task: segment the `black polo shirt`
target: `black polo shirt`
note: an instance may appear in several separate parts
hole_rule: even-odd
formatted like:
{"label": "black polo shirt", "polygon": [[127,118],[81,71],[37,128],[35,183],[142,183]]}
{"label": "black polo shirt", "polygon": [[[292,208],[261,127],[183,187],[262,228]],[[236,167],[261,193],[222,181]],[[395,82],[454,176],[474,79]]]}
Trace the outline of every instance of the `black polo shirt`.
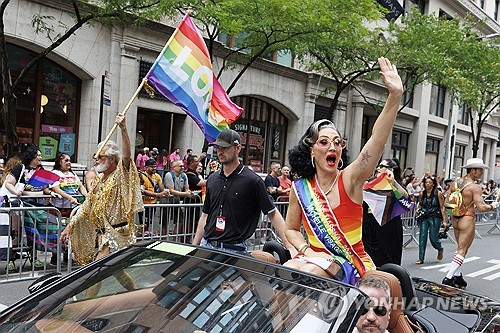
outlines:
{"label": "black polo shirt", "polygon": [[[262,211],[265,215],[275,209],[274,203],[272,202],[267,193],[264,182],[257,174],[240,164],[232,174],[226,177],[222,171],[217,171],[210,176],[207,181],[205,201],[203,207],[203,212],[208,215],[204,232],[204,238],[208,240],[216,240],[222,242],[235,243],[243,241],[251,237],[254,233]],[[216,220],[219,215],[225,216],[225,226],[224,231],[216,231]]]}

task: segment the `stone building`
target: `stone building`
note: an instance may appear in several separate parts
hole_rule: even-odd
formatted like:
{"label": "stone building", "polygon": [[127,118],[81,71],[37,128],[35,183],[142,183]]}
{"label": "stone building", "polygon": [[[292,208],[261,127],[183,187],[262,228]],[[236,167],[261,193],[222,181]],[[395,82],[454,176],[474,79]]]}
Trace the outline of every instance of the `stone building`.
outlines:
{"label": "stone building", "polygon": [[[16,93],[18,97],[18,131],[21,141],[38,143],[46,161],[54,157],[56,150],[66,151],[79,163],[89,166],[98,140],[104,138],[113,125],[115,114],[122,111],[138,87],[139,83],[174,30],[177,22],[168,25],[152,22],[141,28],[117,27],[110,28],[97,23],[86,25],[50,54],[41,64],[31,71]],[[271,162],[276,160],[286,165],[286,153],[299,139],[311,122],[323,117],[330,102],[329,96],[320,96],[320,92],[331,83],[328,78],[299,70],[288,55],[279,55],[275,61],[262,59],[257,62],[242,76],[229,96],[246,111],[232,127],[242,134],[245,147],[242,159],[257,171],[266,172]],[[458,105],[454,105],[446,88],[425,83],[416,89],[412,104],[401,112],[392,131],[392,138],[386,146],[384,157],[399,157],[403,167],[412,166],[418,175],[423,172],[438,173],[444,168],[457,170],[472,155],[470,130],[465,111]],[[178,147],[184,152],[188,147],[200,154],[204,137],[194,122],[180,109],[162,98],[151,99],[142,92],[127,114],[129,132],[137,134],[131,139],[137,149],[145,146],[168,150]],[[34,13],[41,13],[71,23],[66,1],[18,0],[9,4],[4,18],[9,55],[14,78],[32,56],[50,44],[44,36],[35,34],[30,23]],[[341,97],[340,106],[332,117],[342,135],[347,138],[350,155],[355,157],[368,137],[377,114],[353,88]],[[485,35],[497,34],[500,30],[498,14],[498,0],[484,1],[453,0],[405,1],[400,4],[406,7],[416,3],[425,13],[442,12],[451,16],[471,14],[488,21],[483,31]],[[496,150],[499,134],[499,117],[493,116],[483,129],[479,154],[492,169],[485,177],[495,179]],[[385,100],[386,91],[379,82],[364,82],[362,88],[371,100]],[[226,71],[220,80],[223,87],[227,86],[238,73],[234,71]],[[456,128],[454,155],[449,153],[449,138],[453,128]],[[225,51],[222,43],[216,47],[215,69],[221,60],[216,57]]]}

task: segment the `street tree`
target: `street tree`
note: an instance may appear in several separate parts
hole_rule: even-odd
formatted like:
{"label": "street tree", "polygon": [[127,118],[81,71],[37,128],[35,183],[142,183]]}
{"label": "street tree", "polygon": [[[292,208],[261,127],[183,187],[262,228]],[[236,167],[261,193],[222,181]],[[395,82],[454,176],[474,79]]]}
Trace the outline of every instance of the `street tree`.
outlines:
{"label": "street tree", "polygon": [[414,78],[413,82],[414,86],[423,82],[438,83],[446,87],[452,94],[454,102],[463,103],[467,105],[469,112],[471,132],[473,143],[473,156],[476,157],[479,149],[479,142],[482,128],[489,115],[499,107],[500,79],[500,49],[498,45],[482,39],[477,32],[481,22],[473,22],[467,18],[462,20],[457,18],[439,17],[433,14],[422,14],[415,10],[398,24],[391,25],[390,30],[394,45],[391,49],[399,66],[405,69],[409,76]]}
{"label": "street tree", "polygon": [[443,82],[453,90],[455,99],[466,106],[468,110],[469,123],[471,128],[473,157],[477,157],[478,153],[481,134],[484,125],[492,113],[498,111],[500,104],[500,45],[483,40],[472,32],[462,44],[460,49],[456,51],[454,70]]}
{"label": "street tree", "polygon": [[338,105],[342,93],[356,82],[374,71],[378,70],[376,59],[387,52],[387,44],[382,36],[384,31],[373,23],[382,19],[384,12],[374,1],[366,1],[349,1],[325,2],[326,12],[330,13],[323,23],[327,27],[322,32],[303,38],[295,45],[293,50],[305,68],[326,76],[334,81],[334,85],[326,88],[323,94],[333,94],[327,117],[331,119]]}
{"label": "street tree", "polygon": [[11,146],[17,144],[16,121],[16,106],[17,102],[16,89],[25,78],[28,73],[44,58],[72,36],[77,33],[79,29],[87,24],[91,24],[98,21],[106,25],[119,24],[141,24],[156,11],[160,0],[117,0],[95,1],[80,1],[76,0],[66,1],[58,1],[58,5],[66,10],[70,16],[71,25],[62,20],[39,13],[33,16],[31,23],[36,34],[43,34],[47,41],[45,48],[29,61],[15,78],[11,77],[11,73],[6,44],[6,33],[4,24],[6,12],[11,0],[3,0],[0,5],[0,67],[2,79],[1,83],[3,102],[1,112],[1,117],[5,127],[7,144]]}
{"label": "street tree", "polygon": [[195,0],[188,2],[177,0],[162,1],[161,6],[167,7],[161,12],[166,12],[168,8],[174,8],[181,13],[191,9],[191,16],[204,27],[209,51],[213,57],[213,48],[217,40],[225,37],[229,50],[224,50],[218,54],[222,59],[222,63],[218,69],[218,78],[227,68],[237,69],[237,74],[226,90],[231,91],[245,72],[249,68],[259,59],[266,58],[270,59],[276,52],[289,52],[293,57],[306,54],[304,44],[307,43],[311,49],[316,47],[319,41],[327,48],[327,42],[319,36],[324,33],[329,35],[331,40],[339,40],[335,37],[342,37],[342,41],[350,40],[352,45],[356,43],[361,31],[365,32],[371,30],[361,24],[380,18],[382,14],[372,0],[349,1],[341,0],[324,1],[300,0],[224,0],[207,2],[202,0]]}

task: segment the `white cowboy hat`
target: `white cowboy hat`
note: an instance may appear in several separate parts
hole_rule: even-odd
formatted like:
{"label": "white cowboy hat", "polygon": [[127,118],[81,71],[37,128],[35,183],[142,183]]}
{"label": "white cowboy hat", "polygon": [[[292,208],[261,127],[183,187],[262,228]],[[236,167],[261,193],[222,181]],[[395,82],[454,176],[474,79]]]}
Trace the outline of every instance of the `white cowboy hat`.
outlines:
{"label": "white cowboy hat", "polygon": [[479,158],[470,158],[472,159],[468,159],[467,162],[462,168],[467,169],[471,168],[490,169],[486,164],[484,164],[483,160]]}

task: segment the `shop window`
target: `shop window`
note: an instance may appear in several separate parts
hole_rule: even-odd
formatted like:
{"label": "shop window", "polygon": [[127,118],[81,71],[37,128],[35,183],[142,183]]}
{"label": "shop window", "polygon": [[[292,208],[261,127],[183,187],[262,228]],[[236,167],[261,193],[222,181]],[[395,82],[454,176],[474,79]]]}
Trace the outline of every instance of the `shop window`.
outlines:
{"label": "shop window", "polygon": [[77,113],[77,97],[79,94],[79,82],[77,78],[54,62],[47,60],[43,64],[41,102],[39,111],[40,119],[40,135],[38,144],[43,156],[43,160],[54,160],[57,152],[60,151],[66,153],[70,156],[74,156],[76,151]]}
{"label": "shop window", "polygon": [[242,107],[244,110],[240,118],[230,127],[239,133],[242,139],[242,150],[240,157],[245,165],[250,165],[255,172],[263,173],[267,173],[269,167],[272,162],[279,162],[283,164],[285,160],[284,158],[286,141],[287,119],[275,108],[269,104],[261,100],[254,98],[241,96],[234,98],[235,103]]}
{"label": "shop window", "polygon": [[[14,93],[18,96],[16,112],[16,126],[19,143],[34,143],[38,145],[43,155],[43,160],[48,161],[54,160],[57,151],[65,152],[72,157],[73,161],[76,160],[80,94],[80,80],[75,76],[58,64],[48,59],[43,59],[33,68],[29,72],[17,87]],[[7,49],[12,79],[16,79],[21,71],[36,54],[12,44],[7,44]],[[0,119],[0,133],[3,139],[6,130],[2,119]]]}

